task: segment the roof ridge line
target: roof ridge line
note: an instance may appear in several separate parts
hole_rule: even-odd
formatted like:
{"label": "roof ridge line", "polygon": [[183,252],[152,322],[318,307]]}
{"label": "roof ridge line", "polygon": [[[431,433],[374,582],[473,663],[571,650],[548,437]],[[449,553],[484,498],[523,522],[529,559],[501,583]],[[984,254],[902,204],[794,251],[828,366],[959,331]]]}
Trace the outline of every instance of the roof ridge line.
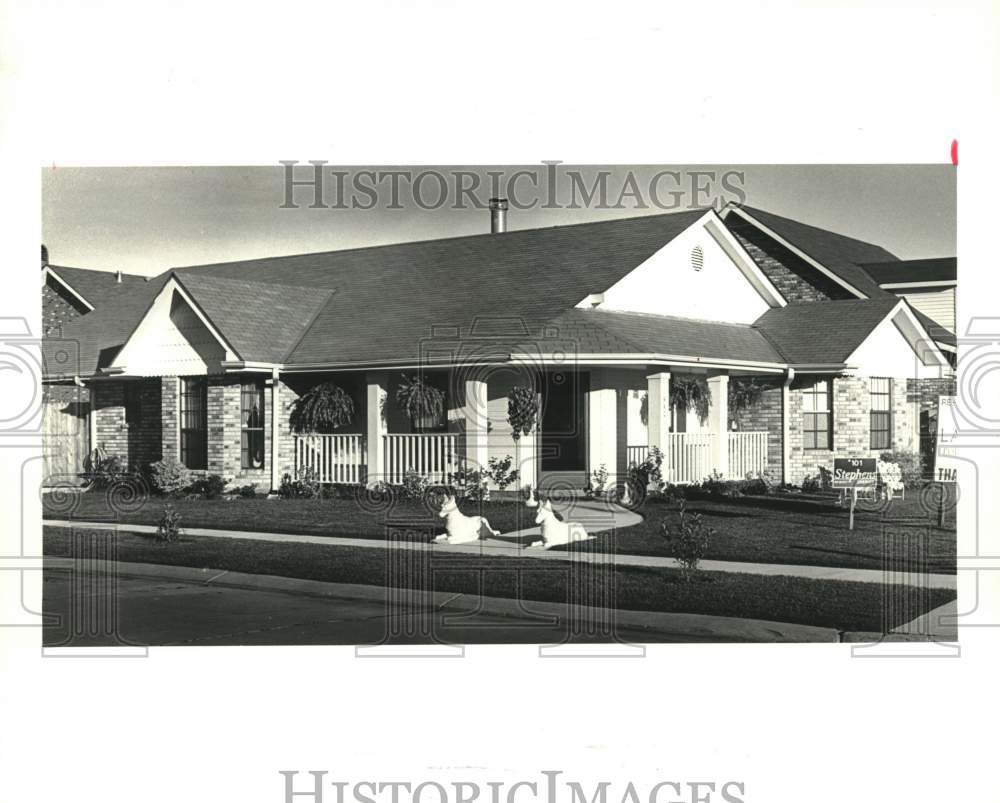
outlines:
{"label": "roof ridge line", "polygon": [[432,243],[450,242],[500,236],[507,237],[560,229],[569,229],[587,226],[595,226],[654,218],[665,218],[689,214],[704,215],[711,207],[707,208],[685,209],[646,215],[638,215],[598,220],[538,227],[525,229],[509,230],[500,235],[489,232],[405,241],[340,249],[332,249],[291,254],[255,257],[237,260],[168,267],[157,276],[177,270],[186,271],[199,268],[208,268],[235,265],[248,262],[268,261],[334,254],[341,254],[380,249]]}

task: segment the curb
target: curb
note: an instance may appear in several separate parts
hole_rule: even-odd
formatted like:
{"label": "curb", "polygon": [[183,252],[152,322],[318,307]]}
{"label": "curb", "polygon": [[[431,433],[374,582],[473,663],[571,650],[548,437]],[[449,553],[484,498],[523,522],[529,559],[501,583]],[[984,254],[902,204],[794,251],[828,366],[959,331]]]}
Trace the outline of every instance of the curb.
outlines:
{"label": "curb", "polygon": [[[117,562],[116,567],[118,576],[192,583],[232,588],[314,596],[327,599],[360,600],[433,608],[458,613],[478,613],[524,620],[525,615],[556,617],[560,622],[572,618],[588,621],[609,621],[620,627],[689,642],[815,642],[834,643],[839,642],[839,632],[833,628],[699,614],[622,610],[612,610],[590,606],[571,606],[561,603],[474,596],[452,592],[422,591],[343,583],[337,583],[208,569],[123,562]],[[44,558],[44,569],[71,570],[76,562],[71,558]]]}

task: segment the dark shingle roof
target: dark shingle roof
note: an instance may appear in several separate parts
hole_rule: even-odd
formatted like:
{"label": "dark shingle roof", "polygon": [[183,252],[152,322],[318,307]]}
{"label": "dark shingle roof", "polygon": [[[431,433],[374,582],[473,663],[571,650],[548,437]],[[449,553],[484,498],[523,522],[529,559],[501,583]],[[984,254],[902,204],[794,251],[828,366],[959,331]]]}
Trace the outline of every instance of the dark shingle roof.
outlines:
{"label": "dark shingle roof", "polygon": [[[168,278],[168,273],[149,280],[132,284],[128,290],[64,326],[61,337],[44,337],[42,352],[46,375],[91,376],[100,368],[109,364],[147,311]],[[65,352],[70,352],[69,364],[58,358]]]}
{"label": "dark shingle roof", "polygon": [[333,291],[290,286],[283,284],[271,284],[225,279],[203,274],[186,274],[180,282],[212,322],[225,336],[244,361],[282,363],[308,328],[315,316],[331,297]]}
{"label": "dark shingle roof", "polygon": [[430,337],[434,327],[456,327],[461,336],[468,336],[477,321],[501,313],[522,319],[529,331],[574,305],[591,292],[603,292],[700,218],[705,210],[698,210],[567,226],[464,237],[178,269],[182,281],[191,274],[210,274],[215,277],[336,290],[291,355],[290,361],[307,364],[328,361],[343,363],[418,358],[421,339]]}
{"label": "dark shingle roof", "polygon": [[558,329],[559,338],[570,340],[580,354],[633,353],[660,354],[758,362],[783,362],[782,357],[760,331],[749,325],[726,323],[640,313],[610,311],[598,309],[571,309],[549,322]]}
{"label": "dark shingle roof", "polygon": [[146,282],[146,277],[129,274],[122,274],[122,281],[118,282],[114,271],[88,269],[53,265],[47,267],[69,285],[92,306],[96,309],[103,304],[114,300],[131,291],[137,286]]}
{"label": "dark shingle roof", "polygon": [[784,357],[787,362],[794,364],[827,363],[843,363],[901,300],[893,296],[886,294],[872,299],[842,300],[790,305],[765,312],[754,324]]}
{"label": "dark shingle roof", "polygon": [[742,206],[744,211],[852,286],[869,297],[882,292],[876,283],[859,264],[865,263],[895,261],[897,257],[882,247],[748,206]]}
{"label": "dark shingle roof", "polygon": [[955,281],[957,277],[957,257],[946,257],[931,259],[903,260],[892,262],[867,263],[862,265],[865,271],[879,284],[948,281]]}

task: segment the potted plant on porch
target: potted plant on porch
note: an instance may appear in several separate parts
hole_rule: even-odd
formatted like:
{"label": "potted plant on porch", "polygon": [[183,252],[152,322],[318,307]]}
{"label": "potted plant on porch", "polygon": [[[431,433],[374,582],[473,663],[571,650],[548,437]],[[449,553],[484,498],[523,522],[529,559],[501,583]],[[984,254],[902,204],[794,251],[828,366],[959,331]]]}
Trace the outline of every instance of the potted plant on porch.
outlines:
{"label": "potted plant on porch", "polygon": [[293,402],[289,419],[290,427],[296,434],[315,433],[330,433],[337,429],[350,423],[354,415],[354,405],[350,396],[341,388],[332,382],[324,382],[313,387]]}
{"label": "potted plant on porch", "polygon": [[397,404],[410,420],[412,428],[416,431],[438,427],[443,417],[445,396],[442,390],[430,384],[424,377],[417,375],[408,376],[404,373],[395,395]]}

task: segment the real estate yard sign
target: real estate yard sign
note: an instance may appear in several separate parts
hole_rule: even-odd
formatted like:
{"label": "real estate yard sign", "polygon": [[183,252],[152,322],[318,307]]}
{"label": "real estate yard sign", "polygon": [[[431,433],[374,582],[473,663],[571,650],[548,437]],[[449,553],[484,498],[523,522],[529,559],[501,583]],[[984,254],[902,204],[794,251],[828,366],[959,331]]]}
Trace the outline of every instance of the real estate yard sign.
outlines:
{"label": "real estate yard sign", "polygon": [[946,492],[950,484],[952,494],[957,494],[958,465],[953,444],[957,430],[955,418],[955,396],[943,396],[938,398],[937,433],[935,444],[934,481],[940,484],[938,519],[939,527],[944,525],[945,501]]}
{"label": "real estate yard sign", "polygon": [[850,489],[851,495],[849,523],[849,529],[854,530],[854,513],[857,500],[857,493],[859,488],[875,488],[877,477],[876,458],[835,458],[834,463],[832,487],[846,490]]}

